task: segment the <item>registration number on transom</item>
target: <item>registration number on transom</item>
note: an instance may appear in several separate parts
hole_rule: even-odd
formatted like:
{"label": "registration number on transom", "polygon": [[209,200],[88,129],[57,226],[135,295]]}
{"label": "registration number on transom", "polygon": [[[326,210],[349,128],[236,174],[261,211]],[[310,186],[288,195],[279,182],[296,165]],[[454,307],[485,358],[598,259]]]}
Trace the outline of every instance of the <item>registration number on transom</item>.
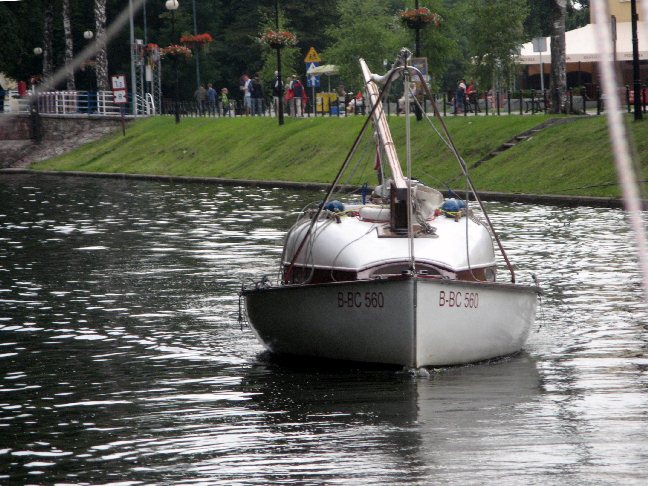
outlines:
{"label": "registration number on transom", "polygon": [[337,303],[338,307],[357,308],[384,308],[384,296],[382,292],[338,292],[337,297]]}
{"label": "registration number on transom", "polygon": [[479,308],[479,292],[473,292],[448,291],[439,291],[439,307],[464,308]]}

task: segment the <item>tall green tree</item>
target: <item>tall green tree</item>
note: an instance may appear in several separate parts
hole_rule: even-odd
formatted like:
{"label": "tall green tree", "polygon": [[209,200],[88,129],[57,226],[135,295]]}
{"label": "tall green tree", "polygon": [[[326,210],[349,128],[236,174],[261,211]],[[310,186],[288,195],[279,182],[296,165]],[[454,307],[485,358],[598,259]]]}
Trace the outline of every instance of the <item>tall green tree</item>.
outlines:
{"label": "tall green tree", "polygon": [[[277,70],[277,59],[276,50],[266,45],[261,45],[262,52],[263,66],[260,71],[260,75],[266,86],[266,91],[270,91],[276,79],[275,73]],[[299,47],[286,47],[281,50],[281,70],[283,79],[301,69],[297,70],[297,66],[301,63],[301,53]],[[261,32],[268,30],[276,30],[276,22],[273,14],[271,17],[264,13],[264,19],[260,27]],[[279,18],[279,30],[287,30],[293,32],[296,30],[286,21],[284,13],[280,13]]]}
{"label": "tall green tree", "polygon": [[73,45],[73,36],[71,23],[70,6],[70,0],[62,0],[62,16],[65,44],[65,53],[64,57],[66,76],[66,88],[68,91],[72,91],[76,90],[74,71],[72,64],[74,56]]}
{"label": "tall green tree", "polygon": [[357,89],[363,85],[358,59],[363,57],[373,71],[380,71],[383,65],[383,60],[393,61],[398,50],[406,40],[406,32],[398,25],[392,5],[387,0],[338,0],[339,22],[335,25],[329,26],[327,33],[332,40],[332,44],[323,51],[324,58],[329,62],[339,66],[341,78],[347,83],[347,88]]}
{"label": "tall green tree", "polygon": [[49,79],[54,73],[54,64],[53,60],[54,56],[53,44],[54,28],[54,0],[45,0],[44,11],[42,37],[42,75],[44,79]]}
{"label": "tall green tree", "polygon": [[110,88],[108,69],[108,54],[107,49],[108,41],[106,31],[107,16],[106,15],[106,0],[94,0],[94,9],[96,44],[96,53],[95,57],[96,61],[95,65],[97,90],[109,90]]}
{"label": "tall green tree", "polygon": [[525,35],[523,25],[528,13],[528,8],[526,0],[468,0],[462,4],[461,9],[464,20],[462,25],[467,44],[466,56],[469,61],[472,74],[477,78],[481,87],[499,89],[510,86],[518,70],[512,57],[525,40]]}
{"label": "tall green tree", "polygon": [[551,19],[552,23],[551,40],[551,65],[550,86],[551,108],[552,113],[560,113],[564,111],[565,107],[565,99],[567,86],[566,75],[566,52],[565,33],[566,11],[566,0],[552,0],[551,7]]}
{"label": "tall green tree", "polygon": [[[525,34],[529,40],[534,37],[547,36],[551,35],[552,25],[551,15],[552,9],[552,0],[528,0],[529,14],[524,23]],[[566,30],[572,30],[583,26],[589,24],[589,0],[566,0],[566,19],[565,17]]]}
{"label": "tall green tree", "polygon": [[[436,91],[447,86],[463,73],[467,62],[465,55],[466,49],[460,26],[463,21],[463,16],[458,14],[457,10],[444,5],[446,2],[438,0],[420,0],[419,7],[428,7],[431,12],[439,14],[441,18],[439,25],[431,25],[421,30],[420,38],[421,46],[421,56],[428,58],[428,70],[431,88]],[[415,35],[410,30],[407,34],[407,46],[413,45]],[[407,7],[413,6],[413,2],[409,1]]]}

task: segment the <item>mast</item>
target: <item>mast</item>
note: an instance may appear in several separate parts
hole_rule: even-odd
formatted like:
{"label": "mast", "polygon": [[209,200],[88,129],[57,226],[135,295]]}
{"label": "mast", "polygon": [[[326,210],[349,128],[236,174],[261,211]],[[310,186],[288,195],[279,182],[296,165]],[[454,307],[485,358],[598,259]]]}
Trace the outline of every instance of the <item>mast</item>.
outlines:
{"label": "mast", "polygon": [[[391,171],[393,182],[397,189],[407,189],[407,185],[403,175],[401,167],[382,104],[381,104],[373,111],[372,120],[379,137],[381,147],[386,157]],[[371,107],[376,106],[380,97],[378,88],[364,59],[359,60],[366,85],[366,89]]]}
{"label": "mast", "polygon": [[[403,234],[410,233],[409,186],[403,174],[384,110],[381,101],[381,96],[376,83],[376,76],[371,73],[363,58],[359,59],[366,85],[366,89],[371,109],[371,118],[379,140],[380,145],[384,152],[391,172],[392,180],[390,191],[390,227],[393,232]],[[394,70],[401,68],[395,66],[386,78],[392,79]],[[403,50],[397,63],[402,63]]]}

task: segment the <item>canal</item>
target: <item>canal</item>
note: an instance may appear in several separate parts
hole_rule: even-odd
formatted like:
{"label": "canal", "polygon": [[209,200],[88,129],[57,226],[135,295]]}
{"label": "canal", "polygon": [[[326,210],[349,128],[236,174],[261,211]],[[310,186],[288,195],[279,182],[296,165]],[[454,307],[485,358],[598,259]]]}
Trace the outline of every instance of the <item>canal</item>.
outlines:
{"label": "canal", "polygon": [[415,376],[407,370],[350,365],[325,366],[306,361],[279,360],[264,353],[249,329],[238,322],[240,284],[275,274],[283,235],[300,209],[318,195],[287,190],[27,175],[3,175],[0,181],[0,484],[266,484],[270,483],[415,484],[644,484],[648,459],[648,327],[631,239],[622,210],[488,203],[488,208],[523,283],[535,273],[545,291],[534,329],[522,354],[488,363],[430,370],[430,377]]}

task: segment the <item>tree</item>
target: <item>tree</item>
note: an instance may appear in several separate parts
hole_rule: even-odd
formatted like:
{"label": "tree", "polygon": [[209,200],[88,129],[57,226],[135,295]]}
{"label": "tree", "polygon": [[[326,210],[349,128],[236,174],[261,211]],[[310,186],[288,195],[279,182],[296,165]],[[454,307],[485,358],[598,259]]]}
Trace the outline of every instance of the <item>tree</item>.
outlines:
{"label": "tree", "polygon": [[74,56],[73,49],[73,42],[70,15],[70,0],[62,0],[62,16],[64,32],[65,46],[65,67],[67,84],[66,88],[70,91],[76,90],[74,74],[74,70],[72,64]]}
{"label": "tree", "polygon": [[[260,77],[264,80],[267,92],[273,87],[276,79],[275,72],[277,69],[277,64],[276,49],[263,45],[262,50],[263,67],[260,71]],[[296,67],[300,60],[300,53],[298,47],[286,47],[281,50],[281,70],[283,79],[297,71]],[[271,30],[276,30],[275,19],[264,14],[261,29],[262,31]],[[286,22],[284,15],[280,12],[279,19],[279,30],[287,30],[292,32],[293,28]]]}
{"label": "tree", "polygon": [[504,86],[510,86],[512,80],[518,69],[513,60],[512,56],[518,49],[525,39],[523,23],[528,13],[527,0],[468,0],[460,7],[464,18],[464,34],[467,40],[467,56],[470,61],[471,70],[481,86],[498,89]]}
{"label": "tree", "polygon": [[[428,73],[430,77],[430,84],[433,91],[445,87],[449,82],[452,86],[464,71],[466,60],[464,53],[466,48],[461,48],[460,26],[463,21],[463,17],[457,14],[457,10],[444,6],[442,1],[437,0],[419,1],[420,7],[427,7],[432,12],[436,12],[442,17],[439,26],[431,25],[422,30],[420,35],[421,45],[421,55],[428,58]],[[413,34],[407,33],[408,44],[412,42]],[[451,79],[445,80],[446,73],[450,73]]]}
{"label": "tree", "polygon": [[42,57],[43,55],[42,75],[45,80],[50,79],[54,72],[53,55],[53,41],[54,19],[54,0],[45,0],[44,13]]}
{"label": "tree", "polygon": [[[529,14],[524,23],[525,32],[528,39],[541,36],[545,37],[550,35],[552,28],[551,13],[553,0],[528,0]],[[589,0],[566,0],[566,30],[572,30],[583,26],[589,24]]]}
{"label": "tree", "polygon": [[564,111],[565,107],[565,95],[567,86],[566,75],[566,56],[565,33],[566,5],[566,0],[551,0],[551,19],[552,23],[551,40],[551,65],[550,86],[551,108],[551,113],[560,113]]}
{"label": "tree", "polygon": [[97,81],[97,91],[106,91],[110,89],[110,85],[108,77],[107,37],[106,34],[106,0],[94,0],[94,9],[96,36],[96,42],[95,69]]}
{"label": "tree", "polygon": [[405,31],[398,26],[396,19],[388,1],[384,0],[339,0],[338,5],[339,20],[337,24],[330,26],[326,31],[333,41],[331,45],[323,51],[323,55],[327,62],[339,65],[340,75],[348,84],[347,88],[359,89],[363,84],[361,73],[358,61],[360,57],[364,58],[371,70],[377,71],[382,67],[384,58],[393,62],[399,49],[405,42]]}

